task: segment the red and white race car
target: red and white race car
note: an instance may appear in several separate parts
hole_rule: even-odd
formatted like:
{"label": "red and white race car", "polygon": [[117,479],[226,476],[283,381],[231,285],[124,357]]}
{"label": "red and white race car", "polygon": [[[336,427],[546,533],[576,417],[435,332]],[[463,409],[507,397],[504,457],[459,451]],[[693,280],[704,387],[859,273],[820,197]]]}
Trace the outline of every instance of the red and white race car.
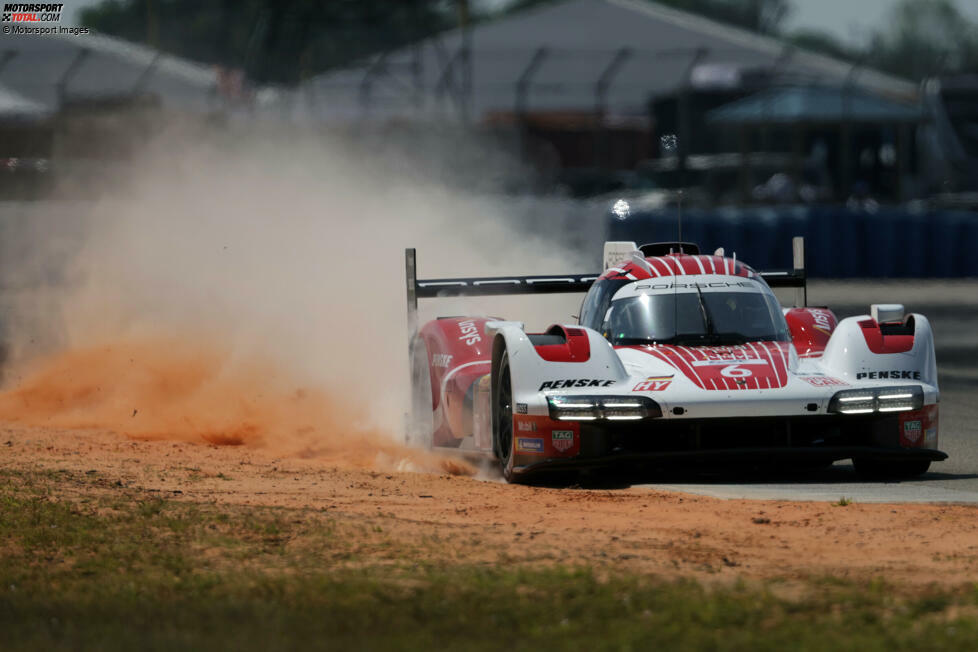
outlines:
{"label": "red and white race car", "polygon": [[[692,243],[605,243],[605,270],[601,275],[418,280],[414,249],[407,250],[407,287],[413,398],[409,442],[496,458],[507,481],[525,481],[544,471],[613,468],[632,471],[691,462],[718,464],[778,462],[813,466],[851,458],[858,472],[872,476],[907,477],[924,473],[932,462],[948,457],[938,449],[938,384],[932,332],[928,320],[920,314],[905,315],[901,304],[873,305],[869,314],[838,321],[830,309],[806,307],[803,240],[795,238],[795,270],[761,273],[721,251],[703,256]],[[521,323],[481,317],[442,317],[417,328],[417,299],[448,296],[586,291],[578,324],[552,326],[542,333],[526,333]],[[795,287],[798,307],[782,308],[771,287]]]}

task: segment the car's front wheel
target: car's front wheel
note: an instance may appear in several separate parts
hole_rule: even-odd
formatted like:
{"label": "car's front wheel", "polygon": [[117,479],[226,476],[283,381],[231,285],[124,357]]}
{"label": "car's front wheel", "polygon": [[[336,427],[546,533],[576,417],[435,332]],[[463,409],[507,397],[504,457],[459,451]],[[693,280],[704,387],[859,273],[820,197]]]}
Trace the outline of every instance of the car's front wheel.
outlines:
{"label": "car's front wheel", "polygon": [[508,356],[504,350],[500,363],[493,380],[492,402],[493,416],[492,420],[495,451],[504,477],[508,482],[516,482],[514,471],[513,402],[511,377]]}

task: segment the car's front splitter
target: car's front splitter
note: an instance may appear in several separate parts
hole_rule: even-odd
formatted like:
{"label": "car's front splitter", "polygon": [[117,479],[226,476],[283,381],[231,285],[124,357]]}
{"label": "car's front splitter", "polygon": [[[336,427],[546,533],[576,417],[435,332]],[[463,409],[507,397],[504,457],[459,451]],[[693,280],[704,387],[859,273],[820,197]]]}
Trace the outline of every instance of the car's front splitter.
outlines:
{"label": "car's front splitter", "polygon": [[776,448],[764,447],[703,450],[636,452],[623,451],[595,457],[555,458],[537,460],[519,467],[515,470],[517,475],[525,478],[559,472],[619,470],[626,471],[653,471],[657,468],[673,469],[679,466],[717,468],[732,468],[752,464],[806,464],[822,462],[828,463],[853,458],[871,458],[880,460],[907,461],[917,460],[940,461],[947,459],[948,455],[942,451],[934,449],[866,446],[810,446],[811,447]]}

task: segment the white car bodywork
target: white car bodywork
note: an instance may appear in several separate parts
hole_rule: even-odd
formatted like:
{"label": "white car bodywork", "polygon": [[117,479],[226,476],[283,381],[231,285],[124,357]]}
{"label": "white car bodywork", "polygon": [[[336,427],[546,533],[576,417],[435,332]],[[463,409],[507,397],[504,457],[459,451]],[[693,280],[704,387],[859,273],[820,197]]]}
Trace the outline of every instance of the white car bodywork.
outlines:
{"label": "white car bodywork", "polygon": [[[544,334],[528,334],[520,322],[481,319],[480,347],[453,348],[432,333],[451,327],[451,319],[421,330],[430,360],[453,360],[448,370],[431,369],[431,376],[443,378],[433,405],[441,428],[435,444],[495,456],[511,481],[537,469],[611,464],[617,460],[721,459],[749,454],[767,458],[810,456],[823,461],[842,459],[868,460],[863,466],[890,461],[892,469],[926,469],[927,463],[947,457],[937,449],[937,407],[939,392],[932,329],[923,314],[904,315],[901,304],[873,305],[869,314],[836,321],[828,309],[780,308],[764,277],[718,250],[712,257],[677,252],[647,257],[631,243],[610,243],[605,248],[606,271],[589,291],[607,279],[614,282],[599,308],[607,313],[585,323],[553,326]],[[629,342],[610,333],[613,311],[669,299],[677,312],[671,326],[680,333],[680,306],[700,306],[707,328],[712,327],[710,312],[727,302],[732,314],[745,314],[750,296],[776,324],[771,334],[724,343],[720,337],[739,333],[704,333],[695,344],[679,338]],[[423,282],[438,288],[467,284],[465,278]],[[462,369],[476,374],[453,386],[449,382]],[[564,279],[526,278],[527,285]],[[496,279],[475,279],[471,285],[492,284]],[[452,419],[447,410],[452,405],[463,407]],[[471,317],[458,327],[472,329]]]}

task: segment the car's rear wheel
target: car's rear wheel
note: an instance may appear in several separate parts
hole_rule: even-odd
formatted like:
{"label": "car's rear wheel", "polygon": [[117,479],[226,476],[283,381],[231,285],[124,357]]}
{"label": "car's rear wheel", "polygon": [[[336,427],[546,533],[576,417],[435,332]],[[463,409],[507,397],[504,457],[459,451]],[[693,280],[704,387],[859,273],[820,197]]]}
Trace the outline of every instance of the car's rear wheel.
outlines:
{"label": "car's rear wheel", "polygon": [[409,445],[427,449],[432,447],[434,426],[432,390],[428,354],[426,345],[421,337],[415,337],[412,343],[410,353],[411,381],[411,409],[406,431],[406,441]]}
{"label": "car's rear wheel", "polygon": [[869,479],[907,479],[916,477],[925,474],[931,465],[930,460],[890,460],[870,458],[854,458],[853,465],[858,474]]}
{"label": "car's rear wheel", "polygon": [[515,482],[513,452],[514,448],[513,425],[512,386],[508,355],[504,351],[495,375],[492,394],[493,408],[493,425],[494,445],[504,478],[510,482]]}

